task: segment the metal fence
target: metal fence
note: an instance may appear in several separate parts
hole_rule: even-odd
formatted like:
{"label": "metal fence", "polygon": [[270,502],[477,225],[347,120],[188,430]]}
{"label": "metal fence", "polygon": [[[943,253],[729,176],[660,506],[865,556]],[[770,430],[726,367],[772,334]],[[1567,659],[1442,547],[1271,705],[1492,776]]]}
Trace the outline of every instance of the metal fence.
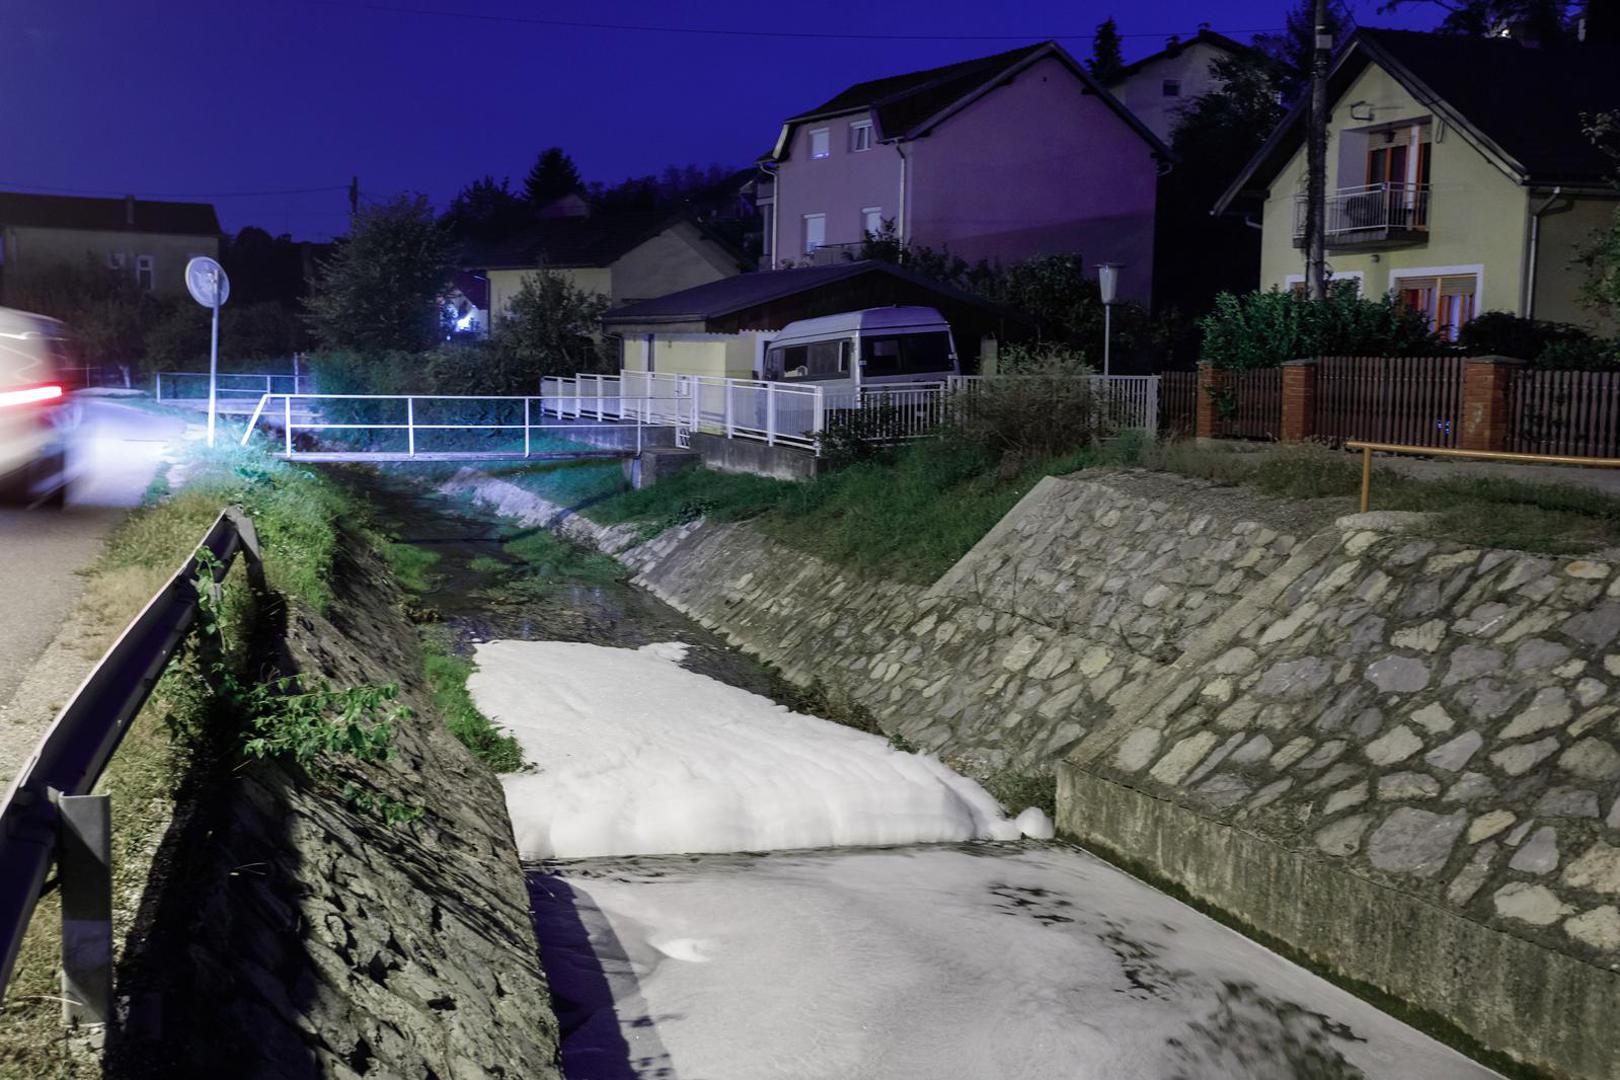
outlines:
{"label": "metal fence", "polygon": [[1459,436],[1464,358],[1453,356],[1430,357],[1323,357],[1318,361],[1313,428],[1317,437],[1336,442],[1351,439],[1419,446],[1454,447]]}
{"label": "metal fence", "polygon": [[[217,375],[219,399],[254,400],[269,393],[311,393],[316,389],[313,374],[235,373],[222,372]],[[155,375],[154,394],[155,401],[192,403],[207,400],[210,376],[209,372],[160,372]]]}
{"label": "metal fence", "polygon": [[1194,437],[1196,430],[1198,387],[1198,371],[1167,371],[1160,375],[1160,406],[1158,429],[1161,435],[1174,439]]}
{"label": "metal fence", "polygon": [[[112,954],[107,797],[89,794],[196,617],[198,598],[196,583],[204,564],[193,553],[117,639],[50,726],[0,802],[0,992],[5,988],[52,859],[59,863],[63,911],[63,996],[66,1017],[73,1021],[103,1023],[109,1019],[112,999]],[[251,583],[258,589],[264,584],[252,519],[233,508],[220,515],[197,548],[212,552],[212,580],[221,582],[239,551],[246,554]]]}
{"label": "metal fence", "polygon": [[1230,373],[1214,392],[1215,437],[1251,439],[1278,439],[1281,435],[1282,403],[1282,368],[1269,368]]}
{"label": "metal fence", "polygon": [[1620,457],[1620,373],[1603,371],[1520,369],[1513,374],[1508,387],[1509,450],[1517,452],[1595,457]]}

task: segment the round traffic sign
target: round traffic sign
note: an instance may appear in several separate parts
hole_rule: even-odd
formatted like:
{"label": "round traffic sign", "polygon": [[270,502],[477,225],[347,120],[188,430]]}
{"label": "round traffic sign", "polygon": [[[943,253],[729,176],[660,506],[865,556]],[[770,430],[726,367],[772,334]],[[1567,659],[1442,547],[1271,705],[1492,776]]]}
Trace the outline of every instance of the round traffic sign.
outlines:
{"label": "round traffic sign", "polygon": [[185,272],[186,285],[191,296],[201,305],[210,308],[224,304],[229,296],[229,280],[223,268],[215,259],[205,256],[195,256],[188,261]]}

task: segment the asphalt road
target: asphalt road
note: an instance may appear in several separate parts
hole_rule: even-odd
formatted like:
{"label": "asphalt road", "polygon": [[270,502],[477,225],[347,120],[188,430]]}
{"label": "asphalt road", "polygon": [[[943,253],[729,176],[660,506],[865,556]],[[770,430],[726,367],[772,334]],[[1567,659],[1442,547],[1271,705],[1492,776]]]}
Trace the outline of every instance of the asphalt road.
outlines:
{"label": "asphalt road", "polygon": [[75,477],[65,510],[0,507],[0,707],[9,701],[25,673],[55,636],[83,588],[79,571],[96,558],[110,529],[141,500],[169,443],[182,437],[184,422],[103,399],[85,398],[77,441],[70,451],[69,467]]}

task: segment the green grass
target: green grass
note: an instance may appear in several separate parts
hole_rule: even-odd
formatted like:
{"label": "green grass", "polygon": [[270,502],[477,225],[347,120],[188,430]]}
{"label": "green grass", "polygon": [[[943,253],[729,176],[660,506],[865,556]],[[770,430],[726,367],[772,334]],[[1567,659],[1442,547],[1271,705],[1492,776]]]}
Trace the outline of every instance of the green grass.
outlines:
{"label": "green grass", "polygon": [[473,558],[468,562],[468,569],[475,573],[486,574],[501,574],[510,569],[510,564],[492,557],[480,555]]}
{"label": "green grass", "polygon": [[397,582],[408,591],[419,594],[429,591],[434,585],[433,569],[441,559],[438,553],[418,546],[393,540],[381,540],[377,547],[389,565]]}
{"label": "green grass", "polygon": [[524,767],[521,751],[514,737],[498,729],[477,707],[465,685],[474,667],[470,661],[447,651],[436,637],[424,636],[424,673],[430,687],[434,702],[449,731],[481,761],[497,772],[514,772]]}
{"label": "green grass", "polygon": [[611,557],[579,547],[542,528],[522,528],[511,533],[502,545],[502,550],[519,563],[522,577],[538,585],[547,585],[565,581],[588,584],[603,584],[624,579],[627,573],[624,567]]}
{"label": "green grass", "polygon": [[[1583,487],[1463,473],[1437,480],[1415,478],[1383,466],[1374,467],[1370,500],[1374,510],[1420,511],[1434,515],[1419,531],[1472,546],[1507,548],[1547,554],[1577,554],[1620,543],[1620,499]],[[1155,468],[1227,483],[1249,485],[1268,494],[1295,499],[1342,499],[1350,512],[1360,489],[1360,457],[1318,445],[1287,446],[1249,452],[1171,444],[1147,455],[1145,463]]]}

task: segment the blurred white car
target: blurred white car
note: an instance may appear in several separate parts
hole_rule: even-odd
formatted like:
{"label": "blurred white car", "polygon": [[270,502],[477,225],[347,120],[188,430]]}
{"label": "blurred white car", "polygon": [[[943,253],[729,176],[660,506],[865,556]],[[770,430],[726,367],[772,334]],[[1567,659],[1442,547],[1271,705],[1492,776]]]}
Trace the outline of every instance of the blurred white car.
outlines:
{"label": "blurred white car", "polygon": [[64,324],[52,318],[0,307],[0,500],[30,504],[44,501],[60,506],[67,489],[66,442],[77,420],[77,408],[70,398],[69,370],[71,365],[70,336]]}

